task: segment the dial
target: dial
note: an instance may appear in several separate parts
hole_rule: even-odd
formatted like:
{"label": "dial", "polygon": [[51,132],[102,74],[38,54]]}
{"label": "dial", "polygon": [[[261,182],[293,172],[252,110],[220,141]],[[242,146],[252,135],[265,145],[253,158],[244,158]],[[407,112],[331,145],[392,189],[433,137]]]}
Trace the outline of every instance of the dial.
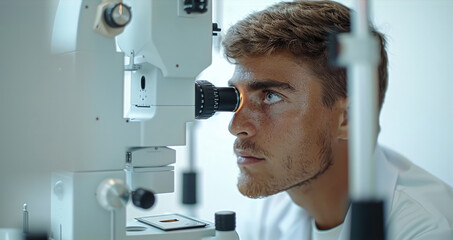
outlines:
{"label": "dial", "polygon": [[126,26],[130,21],[132,16],[131,12],[130,7],[122,3],[118,3],[116,4],[112,4],[107,7],[104,12],[104,18],[107,24],[108,25],[113,28],[120,28]]}

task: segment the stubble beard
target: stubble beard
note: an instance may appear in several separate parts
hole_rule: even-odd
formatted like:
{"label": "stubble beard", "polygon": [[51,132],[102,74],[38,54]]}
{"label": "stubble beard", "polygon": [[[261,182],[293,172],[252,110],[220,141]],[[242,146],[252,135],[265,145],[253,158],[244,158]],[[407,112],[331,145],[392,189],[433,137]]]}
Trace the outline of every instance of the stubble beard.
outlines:
{"label": "stubble beard", "polygon": [[[294,188],[309,184],[317,178],[326,172],[333,163],[331,143],[330,136],[324,132],[320,131],[316,143],[320,146],[317,158],[308,159],[303,154],[303,150],[299,157],[289,156],[282,161],[286,174],[285,176],[277,177],[270,175],[265,175],[253,174],[250,170],[245,167],[240,167],[240,171],[237,186],[241,194],[250,198],[261,198]],[[253,143],[235,141],[235,147],[250,150],[256,153],[264,153],[266,157],[271,155],[257,146]],[[315,166],[316,162],[320,162],[316,170],[307,170]]]}

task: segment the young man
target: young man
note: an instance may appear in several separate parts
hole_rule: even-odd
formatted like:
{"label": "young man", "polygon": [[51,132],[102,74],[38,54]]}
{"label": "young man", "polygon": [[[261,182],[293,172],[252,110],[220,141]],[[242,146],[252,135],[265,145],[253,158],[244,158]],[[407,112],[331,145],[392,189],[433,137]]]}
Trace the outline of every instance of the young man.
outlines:
{"label": "young man", "polygon": [[[229,126],[230,132],[237,137],[234,147],[240,172],[238,187],[242,194],[252,198],[258,198],[275,195],[266,199],[254,219],[259,229],[250,229],[250,235],[242,237],[247,240],[310,239],[348,239],[350,220],[348,192],[348,101],[346,89],[346,70],[329,67],[327,49],[329,32],[350,32],[350,10],[342,5],[331,1],[281,2],[263,11],[254,13],[230,28],[223,43],[226,55],[236,66],[230,85],[237,87],[242,96],[242,106],[234,115]],[[378,191],[385,198],[385,222],[389,239],[453,239],[453,192],[451,188],[393,151],[377,146],[375,151],[378,163],[377,170]],[[379,106],[382,106],[387,85],[387,60],[384,37],[373,29],[381,44],[381,60],[379,66]]]}

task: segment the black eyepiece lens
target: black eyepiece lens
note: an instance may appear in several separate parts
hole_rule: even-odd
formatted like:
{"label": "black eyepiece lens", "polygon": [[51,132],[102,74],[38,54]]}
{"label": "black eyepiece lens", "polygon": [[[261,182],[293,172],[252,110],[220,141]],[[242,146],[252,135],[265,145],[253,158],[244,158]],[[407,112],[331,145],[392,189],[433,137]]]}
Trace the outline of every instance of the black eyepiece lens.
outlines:
{"label": "black eyepiece lens", "polygon": [[240,102],[240,96],[238,90],[234,87],[221,87],[217,88],[211,83],[207,81],[203,80],[195,81],[195,119],[205,119],[209,118],[214,115],[217,111],[227,111],[232,112],[236,111],[239,106]]}

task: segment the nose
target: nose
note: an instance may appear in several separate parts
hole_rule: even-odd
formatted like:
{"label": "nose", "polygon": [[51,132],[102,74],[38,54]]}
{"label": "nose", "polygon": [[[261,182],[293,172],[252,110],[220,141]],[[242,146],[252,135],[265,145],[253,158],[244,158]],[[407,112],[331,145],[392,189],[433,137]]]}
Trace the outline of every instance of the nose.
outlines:
{"label": "nose", "polygon": [[231,134],[236,136],[239,138],[245,138],[253,136],[256,134],[257,130],[256,116],[254,117],[253,111],[247,98],[243,96],[241,102],[242,100],[242,107],[236,111],[231,120],[229,126],[229,130]]}

